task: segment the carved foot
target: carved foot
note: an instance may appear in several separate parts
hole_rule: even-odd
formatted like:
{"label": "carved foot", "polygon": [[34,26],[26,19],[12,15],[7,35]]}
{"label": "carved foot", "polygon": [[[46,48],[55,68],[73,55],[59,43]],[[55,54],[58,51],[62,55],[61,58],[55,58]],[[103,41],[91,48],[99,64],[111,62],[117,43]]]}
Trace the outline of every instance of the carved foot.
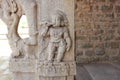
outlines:
{"label": "carved foot", "polygon": [[12,58],[18,57],[20,54],[18,50],[14,50],[16,51],[12,52],[11,57]]}
{"label": "carved foot", "polygon": [[47,63],[52,63],[54,61],[52,60],[48,60]]}
{"label": "carved foot", "polygon": [[27,54],[24,58],[24,60],[32,59],[32,60],[36,58],[34,57],[36,56],[32,55],[27,56]]}

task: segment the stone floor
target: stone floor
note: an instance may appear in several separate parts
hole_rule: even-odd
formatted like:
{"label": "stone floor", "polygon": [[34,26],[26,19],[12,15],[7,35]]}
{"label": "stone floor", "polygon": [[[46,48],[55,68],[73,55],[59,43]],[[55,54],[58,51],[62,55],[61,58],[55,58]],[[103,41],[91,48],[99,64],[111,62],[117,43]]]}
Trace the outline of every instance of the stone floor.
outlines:
{"label": "stone floor", "polygon": [[83,64],[85,65],[78,64],[77,67],[77,73],[76,80],[120,80],[120,63],[100,63],[98,64]]}

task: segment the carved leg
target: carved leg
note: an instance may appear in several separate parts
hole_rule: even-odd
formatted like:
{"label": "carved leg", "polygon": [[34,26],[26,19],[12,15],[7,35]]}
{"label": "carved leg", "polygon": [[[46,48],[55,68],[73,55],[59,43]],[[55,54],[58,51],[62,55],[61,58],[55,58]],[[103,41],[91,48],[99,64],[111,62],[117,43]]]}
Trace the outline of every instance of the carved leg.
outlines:
{"label": "carved leg", "polygon": [[9,34],[8,38],[12,38],[15,42],[20,39],[20,37],[18,33],[18,27],[19,21],[20,19],[18,15],[13,13],[11,16],[12,19],[13,17],[12,21],[13,20],[12,24],[10,26],[8,32],[8,36]]}
{"label": "carved leg", "polygon": [[58,48],[57,61],[57,62],[61,62],[62,58],[63,59],[66,48],[66,45],[65,44],[61,45],[61,43]]}
{"label": "carved leg", "polygon": [[19,0],[21,3],[22,7],[25,12],[25,14],[27,18],[29,29],[29,34],[30,38],[29,39],[25,39],[24,42],[28,45],[36,45],[37,43],[37,38],[36,34],[37,28],[36,30],[37,24],[37,9],[36,0]]}
{"label": "carved leg", "polygon": [[49,48],[48,53],[49,53],[48,56],[48,61],[51,62],[53,61],[53,59],[55,52],[54,54],[55,50],[55,45],[54,47],[53,43],[49,43],[48,50]]}
{"label": "carved leg", "polygon": [[24,47],[22,48],[23,50],[24,52],[25,50],[24,55],[25,55],[24,59],[35,59],[34,50],[34,46],[30,46],[23,43],[22,43]]}

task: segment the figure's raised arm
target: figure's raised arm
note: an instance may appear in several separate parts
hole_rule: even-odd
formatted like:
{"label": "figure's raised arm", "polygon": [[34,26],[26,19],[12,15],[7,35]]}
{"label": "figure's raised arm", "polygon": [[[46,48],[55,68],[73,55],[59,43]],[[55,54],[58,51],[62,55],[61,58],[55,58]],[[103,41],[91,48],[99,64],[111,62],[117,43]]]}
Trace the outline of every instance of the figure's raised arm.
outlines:
{"label": "figure's raised arm", "polygon": [[50,24],[47,22],[41,22],[40,26],[43,28],[41,30],[40,33],[41,36],[47,36],[45,35],[49,34],[49,30]]}

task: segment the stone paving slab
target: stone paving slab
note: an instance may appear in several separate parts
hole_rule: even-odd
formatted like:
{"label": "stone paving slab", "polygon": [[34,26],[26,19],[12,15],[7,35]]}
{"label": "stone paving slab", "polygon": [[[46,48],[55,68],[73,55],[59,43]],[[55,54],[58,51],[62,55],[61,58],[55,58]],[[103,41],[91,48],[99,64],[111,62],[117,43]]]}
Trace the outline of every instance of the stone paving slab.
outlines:
{"label": "stone paving slab", "polygon": [[76,80],[92,80],[91,76],[89,74],[85,68],[81,65],[78,64],[77,67],[77,73]]}
{"label": "stone paving slab", "polygon": [[112,63],[113,66],[119,69],[120,69],[120,63]]}
{"label": "stone paving slab", "polygon": [[105,63],[103,64],[90,64],[84,65],[85,68],[91,76],[93,80],[120,80],[120,69],[118,68],[117,68],[111,64]]}

